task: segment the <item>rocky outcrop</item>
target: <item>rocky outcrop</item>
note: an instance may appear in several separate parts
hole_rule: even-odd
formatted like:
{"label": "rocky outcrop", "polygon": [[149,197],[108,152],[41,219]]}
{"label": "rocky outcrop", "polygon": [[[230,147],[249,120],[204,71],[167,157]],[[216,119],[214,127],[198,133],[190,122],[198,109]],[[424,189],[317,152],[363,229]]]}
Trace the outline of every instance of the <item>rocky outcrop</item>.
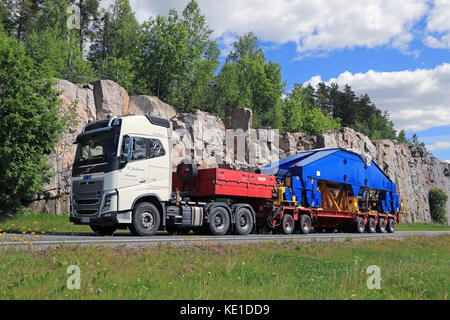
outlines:
{"label": "rocky outcrop", "polygon": [[[173,126],[173,168],[185,157],[194,159],[200,168],[221,167],[251,171],[257,166],[269,163],[304,150],[333,147],[344,147],[363,151],[370,154],[376,162],[395,182],[406,210],[402,220],[413,222],[431,222],[428,200],[428,192],[432,187],[440,188],[450,196],[450,164],[442,162],[430,155],[425,148],[402,144],[389,140],[371,141],[368,137],[349,128],[338,130],[328,131],[321,135],[309,136],[303,133],[285,133],[278,135],[276,131],[264,129],[252,130],[252,113],[250,109],[238,109],[225,119],[200,111],[190,114],[182,113],[155,97],[147,96],[129,96],[125,90],[113,81],[105,80],[97,81],[91,84],[74,84],[61,79],[56,86],[60,89],[64,112],[69,112],[73,107],[78,120],[62,136],[61,140],[49,158],[54,175],[52,182],[45,186],[45,192],[37,197],[31,206],[34,211],[56,213],[63,213],[69,211],[68,195],[70,191],[71,166],[74,158],[75,148],[73,142],[87,121],[105,118],[108,114],[117,115],[128,114],[151,115],[171,119]],[[450,215],[450,201],[447,201],[447,215]]]}
{"label": "rocky outcrop", "polygon": [[116,83],[110,80],[99,80],[92,83],[95,102],[97,114],[98,119],[106,118],[108,114],[115,116],[126,114],[128,113],[130,99],[127,91]]}
{"label": "rocky outcrop", "polygon": [[152,96],[139,95],[137,96],[132,96],[130,99],[130,103],[128,113],[138,115],[151,115],[160,117],[168,119],[172,119],[174,117],[178,114],[177,110],[171,106],[163,102],[156,97]]}

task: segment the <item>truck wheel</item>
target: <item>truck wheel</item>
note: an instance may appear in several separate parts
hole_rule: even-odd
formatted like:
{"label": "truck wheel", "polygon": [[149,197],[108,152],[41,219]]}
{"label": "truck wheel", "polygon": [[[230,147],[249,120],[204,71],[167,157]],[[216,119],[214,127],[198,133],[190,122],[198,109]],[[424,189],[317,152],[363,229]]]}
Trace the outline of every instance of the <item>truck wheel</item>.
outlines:
{"label": "truck wheel", "polygon": [[300,217],[299,230],[301,234],[307,234],[310,232],[311,228],[311,220],[309,216],[305,214],[301,214]]}
{"label": "truck wheel", "polygon": [[393,219],[389,219],[388,221],[387,228],[387,232],[390,233],[394,233],[395,231],[395,223]]}
{"label": "truck wheel", "polygon": [[151,203],[144,202],[137,204],[133,211],[132,224],[128,226],[133,235],[145,236],[150,236],[155,234],[158,230],[160,226],[160,214],[157,208]]}
{"label": "truck wheel", "polygon": [[103,236],[112,235],[117,229],[117,227],[113,226],[104,227],[102,226],[98,226],[90,225],[91,229],[96,233]]}
{"label": "truck wheel", "polygon": [[355,229],[356,233],[364,233],[365,231],[365,223],[363,218],[361,217],[359,217],[358,220],[355,225]]}
{"label": "truck wheel", "polygon": [[380,218],[379,221],[378,225],[377,226],[377,232],[381,233],[385,233],[386,231],[386,223],[384,218]]}
{"label": "truck wheel", "polygon": [[294,224],[295,226],[294,218],[289,214],[284,214],[282,220],[281,227],[281,231],[285,234],[292,234],[294,230]]}
{"label": "truck wheel", "polygon": [[366,230],[370,233],[375,233],[376,231],[376,227],[375,220],[374,218],[370,218],[369,217],[368,222],[366,226]]}
{"label": "truck wheel", "polygon": [[208,220],[210,229],[213,235],[223,235],[228,231],[230,223],[230,220],[229,215],[226,209],[222,207],[216,207],[214,208],[213,208],[208,216]]}
{"label": "truck wheel", "polygon": [[240,235],[247,235],[252,231],[253,227],[253,216],[250,210],[246,208],[242,208],[237,211],[235,218],[235,221],[236,233]]}

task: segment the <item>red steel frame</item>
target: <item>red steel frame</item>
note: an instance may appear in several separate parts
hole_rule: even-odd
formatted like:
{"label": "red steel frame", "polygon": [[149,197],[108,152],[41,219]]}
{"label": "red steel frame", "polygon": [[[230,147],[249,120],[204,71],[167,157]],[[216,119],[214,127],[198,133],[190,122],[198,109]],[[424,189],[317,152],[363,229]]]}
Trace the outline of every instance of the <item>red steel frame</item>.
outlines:
{"label": "red steel frame", "polygon": [[[341,212],[319,209],[321,208],[307,208],[303,207],[281,206],[281,207],[272,207],[273,212],[280,209],[280,213],[277,217],[280,221],[285,213],[292,214],[294,221],[299,221],[300,215],[303,214],[310,216],[312,223],[311,227],[336,228],[341,224],[347,222],[356,222],[357,218],[361,217],[364,219],[364,223],[367,224],[369,218],[374,218],[375,222],[375,225],[378,225],[379,219],[384,218],[386,222],[392,218],[397,223],[399,223],[399,215],[380,213],[350,212]],[[257,218],[263,218],[267,217],[267,211],[260,211],[255,213]],[[273,225],[274,227],[278,221],[273,221]]]}

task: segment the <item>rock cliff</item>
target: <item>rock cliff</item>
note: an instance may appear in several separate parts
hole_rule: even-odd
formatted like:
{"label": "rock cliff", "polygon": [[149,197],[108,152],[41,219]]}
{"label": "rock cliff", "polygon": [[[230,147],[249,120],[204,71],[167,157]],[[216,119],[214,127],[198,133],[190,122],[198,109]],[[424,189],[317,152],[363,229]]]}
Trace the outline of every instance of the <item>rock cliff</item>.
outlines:
{"label": "rock cliff", "polygon": [[[172,121],[174,130],[173,139],[173,167],[186,157],[194,158],[201,168],[206,168],[219,166],[243,170],[252,170],[258,165],[263,165],[303,150],[328,147],[346,147],[363,151],[369,153],[377,163],[396,183],[401,199],[405,204],[405,213],[402,219],[409,222],[431,222],[428,200],[428,191],[435,187],[440,188],[450,196],[450,164],[442,162],[429,154],[425,148],[402,144],[389,140],[372,141],[367,137],[349,128],[338,130],[328,131],[321,135],[309,136],[302,133],[286,133],[277,135],[275,131],[266,129],[252,130],[252,114],[250,109],[235,110],[229,117],[223,119],[201,111],[191,114],[182,113],[155,97],[147,96],[130,96],[122,87],[110,80],[104,80],[83,84],[74,84],[61,79],[57,84],[63,104],[63,112],[68,112],[71,106],[76,110],[77,122],[63,134],[61,140],[49,158],[54,175],[52,182],[45,186],[45,192],[37,197],[30,207],[33,211],[55,213],[59,214],[69,212],[68,196],[70,188],[71,167],[76,147],[73,143],[77,134],[88,121],[102,119],[108,115],[147,114],[166,118]],[[447,215],[450,219],[450,200],[447,204]]]}

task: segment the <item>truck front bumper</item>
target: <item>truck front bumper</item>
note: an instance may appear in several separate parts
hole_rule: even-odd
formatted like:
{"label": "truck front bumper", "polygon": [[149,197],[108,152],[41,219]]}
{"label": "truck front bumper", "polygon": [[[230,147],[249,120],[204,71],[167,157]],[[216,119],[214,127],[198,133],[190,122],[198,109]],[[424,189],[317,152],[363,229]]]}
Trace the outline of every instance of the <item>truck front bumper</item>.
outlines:
{"label": "truck front bumper", "polygon": [[117,218],[117,212],[108,212],[106,213],[105,213],[100,216],[89,216],[71,215],[69,220],[75,224],[76,225],[87,225],[110,226],[114,226],[119,224],[119,222]]}

